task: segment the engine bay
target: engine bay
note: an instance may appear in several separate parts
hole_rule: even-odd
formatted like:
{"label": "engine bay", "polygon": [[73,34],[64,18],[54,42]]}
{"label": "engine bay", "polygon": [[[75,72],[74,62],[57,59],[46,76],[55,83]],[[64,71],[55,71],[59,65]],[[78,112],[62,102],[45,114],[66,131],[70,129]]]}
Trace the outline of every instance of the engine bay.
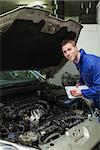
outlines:
{"label": "engine bay", "polygon": [[0,138],[9,141],[22,144],[23,145],[34,147],[38,147],[38,145],[42,145],[54,140],[65,134],[65,132],[74,126],[78,125],[89,117],[87,116],[91,113],[85,102],[82,100],[77,99],[73,100],[68,99],[68,98],[63,88],[61,87],[56,86],[52,85],[45,85],[44,87],[40,85],[38,90],[37,86],[31,94],[31,95],[26,96],[27,94],[19,96],[21,94],[17,94],[18,96],[19,97],[12,96],[14,97],[8,96],[0,105]]}

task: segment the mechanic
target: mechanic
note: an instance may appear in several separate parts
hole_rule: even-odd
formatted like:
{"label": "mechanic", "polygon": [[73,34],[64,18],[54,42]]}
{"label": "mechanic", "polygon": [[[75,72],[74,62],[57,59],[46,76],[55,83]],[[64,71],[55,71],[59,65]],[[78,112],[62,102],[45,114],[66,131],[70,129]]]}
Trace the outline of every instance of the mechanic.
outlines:
{"label": "mechanic", "polygon": [[83,49],[78,50],[78,49],[74,40],[69,40],[67,39],[62,41],[60,47],[61,45],[61,49],[63,53],[63,54],[67,60],[68,59],[71,62],[75,63],[76,66],[80,73],[80,84],[79,82],[76,86],[84,84],[88,86],[90,88],[86,89],[79,90],[76,88],[75,90],[71,90],[71,94],[76,97],[81,96],[83,96],[88,99],[92,99],[94,103],[95,108],[99,110],[100,113],[100,57],[91,54],[87,54]]}

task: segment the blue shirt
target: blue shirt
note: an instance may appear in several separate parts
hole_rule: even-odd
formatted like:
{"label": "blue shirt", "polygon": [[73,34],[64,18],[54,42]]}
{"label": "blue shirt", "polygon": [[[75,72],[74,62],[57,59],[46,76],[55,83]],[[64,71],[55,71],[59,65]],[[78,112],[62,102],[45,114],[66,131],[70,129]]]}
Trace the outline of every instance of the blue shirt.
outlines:
{"label": "blue shirt", "polygon": [[85,89],[81,90],[83,96],[89,99],[92,99],[94,101],[95,107],[98,107],[96,108],[100,109],[100,57],[98,57],[94,55],[85,53],[86,52],[82,49],[80,49],[80,60],[78,64],[76,64],[79,69],[80,73],[80,82],[83,83],[84,81],[85,85],[86,85],[90,88],[89,89]]}

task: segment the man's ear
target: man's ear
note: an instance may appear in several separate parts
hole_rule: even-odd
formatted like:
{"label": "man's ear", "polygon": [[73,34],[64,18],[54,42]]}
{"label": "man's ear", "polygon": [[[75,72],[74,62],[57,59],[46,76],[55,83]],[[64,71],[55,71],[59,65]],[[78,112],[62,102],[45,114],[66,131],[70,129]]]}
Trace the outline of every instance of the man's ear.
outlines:
{"label": "man's ear", "polygon": [[79,51],[76,45],[75,48],[77,51],[78,52]]}
{"label": "man's ear", "polygon": [[77,46],[74,47],[77,49]]}

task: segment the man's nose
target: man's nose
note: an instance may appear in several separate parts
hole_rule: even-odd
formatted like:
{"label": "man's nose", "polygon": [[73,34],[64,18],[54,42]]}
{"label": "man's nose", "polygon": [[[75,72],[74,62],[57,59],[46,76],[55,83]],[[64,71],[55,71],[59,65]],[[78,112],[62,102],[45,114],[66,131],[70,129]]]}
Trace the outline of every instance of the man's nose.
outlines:
{"label": "man's nose", "polygon": [[67,57],[71,54],[67,51],[66,54]]}

